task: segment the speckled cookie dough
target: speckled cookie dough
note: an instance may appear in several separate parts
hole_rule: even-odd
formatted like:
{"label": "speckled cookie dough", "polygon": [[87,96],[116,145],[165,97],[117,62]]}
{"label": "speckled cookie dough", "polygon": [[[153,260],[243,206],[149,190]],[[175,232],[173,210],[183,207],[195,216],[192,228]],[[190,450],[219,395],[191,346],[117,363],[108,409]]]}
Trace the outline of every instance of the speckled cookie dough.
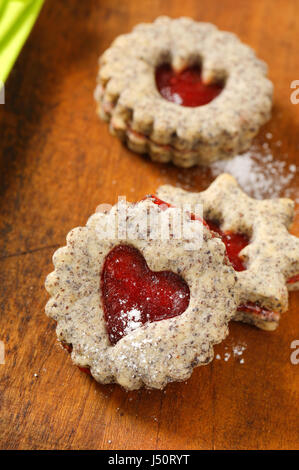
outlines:
{"label": "speckled cookie dough", "polygon": [[[131,33],[118,36],[109,48],[104,52],[99,61],[100,66],[95,93],[98,114],[104,120],[110,122],[110,132],[124,141],[131,150],[140,153],[148,153],[154,161],[165,162],[172,161],[176,166],[189,167],[199,164],[208,164],[216,160],[225,158],[246,150],[259,129],[270,117],[271,113],[273,86],[267,77],[267,65],[257,58],[254,51],[242,42],[232,33],[220,31],[210,23],[199,22],[183,17],[176,19],[165,17],[159,17],[152,23],[138,24]],[[175,71],[180,71],[189,66],[201,63],[203,82],[207,84],[221,80],[225,82],[224,88],[218,97],[206,105],[190,108],[165,100],[157,89],[155,81],[155,69],[162,63],[170,63]]]}
{"label": "speckled cookie dough", "polygon": [[[72,360],[77,366],[90,368],[91,375],[102,384],[115,382],[130,390],[139,388],[143,385],[161,390],[168,382],[186,380],[191,374],[194,367],[209,363],[213,357],[213,345],[223,340],[228,332],[228,323],[235,313],[239,298],[236,275],[226,258],[224,245],[219,239],[213,238],[209,230],[201,222],[191,221],[186,213],[185,221],[195,235],[203,235],[195,238],[195,250],[186,250],[183,240],[177,239],[163,240],[153,238],[152,227],[148,228],[148,239],[102,239],[99,235],[105,230],[110,222],[109,214],[119,216],[119,205],[114,205],[109,213],[97,212],[89,218],[86,226],[73,229],[67,236],[67,246],[57,250],[53,257],[55,269],[46,279],[46,288],[51,297],[46,306],[46,314],[57,321],[57,335],[59,340],[72,346]],[[101,297],[100,278],[105,258],[112,248],[120,244],[128,244],[139,249],[152,271],[170,270],[180,275],[188,284],[190,291],[190,301],[188,307],[181,315],[168,319],[146,324],[132,331],[113,345],[109,343]],[[128,227],[144,216],[144,209],[153,210],[155,214],[161,213],[161,208],[148,199],[134,205],[126,202]],[[174,209],[167,208],[164,214]]]}
{"label": "speckled cookie dough", "polygon": [[192,193],[169,185],[161,186],[156,193],[158,197],[174,205],[202,203],[204,216],[207,220],[218,221],[223,232],[243,233],[249,237],[250,243],[240,252],[240,256],[245,262],[246,270],[237,272],[241,290],[240,305],[251,301],[272,312],[263,312],[259,315],[244,311],[238,311],[233,319],[249,322],[263,329],[272,330],[277,327],[281,313],[288,309],[288,290],[294,290],[299,284],[289,280],[299,275],[299,239],[288,232],[294,216],[294,202],[289,199],[256,200],[251,198],[242,191],[233,177],[228,174],[222,174],[213,182],[207,190],[199,193]]}

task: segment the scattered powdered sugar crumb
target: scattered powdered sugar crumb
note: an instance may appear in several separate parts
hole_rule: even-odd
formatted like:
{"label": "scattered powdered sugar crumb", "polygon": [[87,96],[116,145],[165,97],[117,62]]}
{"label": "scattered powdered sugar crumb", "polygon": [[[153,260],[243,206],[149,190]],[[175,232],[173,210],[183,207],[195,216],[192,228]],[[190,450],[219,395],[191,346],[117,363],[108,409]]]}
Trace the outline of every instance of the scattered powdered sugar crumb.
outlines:
{"label": "scattered powdered sugar crumb", "polygon": [[[248,346],[244,343],[240,343],[236,344],[231,344],[231,349],[232,350],[228,351],[229,347],[227,346],[224,348],[226,351],[223,356],[223,361],[228,362],[231,357],[233,357],[238,360],[239,364],[244,364],[245,362],[244,358],[240,356],[242,356],[247,347]],[[217,353],[216,358],[217,360],[221,360],[221,355]]]}
{"label": "scattered powdered sugar crumb", "polygon": [[[241,155],[238,155],[228,160],[222,160],[214,162],[211,166],[212,175],[215,177],[224,172],[229,173],[236,178],[242,189],[248,194],[256,199],[271,198],[282,196],[293,197],[299,203],[299,194],[292,194],[292,190],[288,187],[296,175],[297,169],[296,164],[288,164],[287,161],[274,157],[267,141],[261,146],[254,146],[247,152]],[[278,148],[282,145],[281,141],[277,141],[275,144]],[[270,132],[265,136],[270,140]]]}
{"label": "scattered powdered sugar crumb", "polygon": [[231,355],[230,353],[226,352],[224,355],[224,360],[226,363],[229,359]]}
{"label": "scattered powdered sugar crumb", "polygon": [[244,351],[246,350],[246,346],[243,344],[240,344],[233,346],[233,353],[234,357],[238,356],[242,356]]}

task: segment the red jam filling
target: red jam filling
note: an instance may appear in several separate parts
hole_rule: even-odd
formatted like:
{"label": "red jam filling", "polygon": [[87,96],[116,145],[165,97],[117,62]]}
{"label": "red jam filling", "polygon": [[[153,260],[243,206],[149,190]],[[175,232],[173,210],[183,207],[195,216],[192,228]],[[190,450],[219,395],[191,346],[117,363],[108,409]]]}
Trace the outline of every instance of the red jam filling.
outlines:
{"label": "red jam filling", "polygon": [[198,66],[192,66],[180,72],[175,72],[169,64],[161,64],[156,70],[156,86],[162,97],[171,102],[188,107],[194,107],[206,105],[220,94],[223,88],[223,84],[217,83],[205,84],[202,80],[201,68]]}
{"label": "red jam filling", "polygon": [[183,313],[189,305],[190,295],[189,287],[183,279],[175,273],[168,271],[154,272],[150,270],[142,254],[134,247],[127,245],[119,245],[110,251],[106,258],[102,272],[101,283],[104,312],[110,342],[114,344],[130,332],[146,323],[172,318]]}
{"label": "red jam filling", "polygon": [[[160,199],[154,195],[152,195],[145,197],[147,198],[149,197],[152,201],[154,203],[159,206],[163,209],[163,208],[165,209],[171,207],[175,207],[170,204]],[[209,225],[208,224],[205,220],[200,218],[201,217],[195,216],[192,212],[190,215],[191,220],[195,220],[199,221],[205,226],[209,229],[210,229]]]}
{"label": "red jam filling", "polygon": [[[72,345],[62,341],[61,343],[64,348],[66,349],[69,354],[71,353],[73,349]],[[78,365],[79,370],[87,374],[87,375],[91,375],[90,368],[88,367],[79,367]]]}
{"label": "red jam filling", "polygon": [[242,304],[238,306],[237,310],[239,311],[246,312],[260,316],[266,318],[271,321],[272,317],[278,316],[279,318],[279,314],[262,307],[257,303],[249,302],[249,300],[246,304]]}
{"label": "red jam filling", "polygon": [[299,282],[299,274],[297,275],[296,275],[292,277],[290,279],[289,278],[287,282],[290,283],[290,284]]}
{"label": "red jam filling", "polygon": [[[220,235],[224,244],[225,244],[228,257],[231,263],[236,271],[240,271],[247,270],[239,256],[240,251],[244,248],[249,244],[249,238],[242,234],[238,234],[227,232],[226,233],[222,232],[217,223],[211,221],[207,221],[209,228]],[[288,284],[299,282],[299,274],[294,276],[287,280]],[[252,311],[252,305],[250,305],[250,311]],[[262,308],[258,307],[260,310]]]}
{"label": "red jam filling", "polygon": [[249,240],[247,236],[239,233],[223,232],[222,231],[217,223],[211,221],[207,221],[209,228],[220,235],[222,240],[226,247],[227,255],[233,267],[237,271],[242,271],[247,269],[239,256],[240,251],[244,248],[249,244]]}
{"label": "red jam filling", "polygon": [[[233,267],[236,271],[240,271],[247,270],[239,256],[240,251],[249,244],[249,240],[247,236],[239,233],[235,234],[235,233],[228,232],[224,233],[216,222],[201,219],[193,214],[189,214],[191,219],[201,221],[206,227],[220,235],[222,240],[226,247],[227,256]],[[155,196],[151,195],[150,197],[154,203],[162,207],[174,207],[172,205],[161,200]]]}

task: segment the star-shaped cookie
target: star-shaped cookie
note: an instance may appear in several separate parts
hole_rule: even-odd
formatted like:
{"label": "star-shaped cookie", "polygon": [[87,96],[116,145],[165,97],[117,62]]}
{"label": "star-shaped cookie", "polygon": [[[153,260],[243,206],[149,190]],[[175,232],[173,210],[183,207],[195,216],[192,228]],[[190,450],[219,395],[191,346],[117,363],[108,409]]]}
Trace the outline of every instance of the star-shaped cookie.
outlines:
{"label": "star-shaped cookie", "polygon": [[243,192],[234,178],[228,174],[222,174],[213,182],[207,190],[199,193],[190,192],[168,185],[161,186],[157,191],[157,196],[161,199],[176,206],[202,204],[205,219],[212,222],[211,229],[216,223],[222,234],[241,234],[248,238],[248,243],[239,253],[239,257],[245,268],[237,272],[241,291],[241,302],[237,313],[234,319],[252,323],[263,329],[272,330],[278,326],[280,314],[288,309],[288,290],[299,289],[299,239],[288,231],[294,217],[294,202],[288,198],[257,200],[252,198]]}

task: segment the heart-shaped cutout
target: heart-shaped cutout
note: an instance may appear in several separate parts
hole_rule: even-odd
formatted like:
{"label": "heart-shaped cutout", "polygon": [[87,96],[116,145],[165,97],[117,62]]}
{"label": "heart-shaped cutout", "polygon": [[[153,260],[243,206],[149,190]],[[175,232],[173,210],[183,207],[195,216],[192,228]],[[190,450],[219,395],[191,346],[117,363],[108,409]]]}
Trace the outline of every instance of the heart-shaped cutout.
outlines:
{"label": "heart-shaped cutout", "polygon": [[134,247],[127,245],[118,245],[109,252],[104,263],[101,279],[102,298],[104,307],[104,313],[110,341],[113,345],[130,332],[148,322],[154,322],[174,317],[183,313],[189,305],[190,295],[189,287],[181,277],[170,271],[155,272],[150,270],[142,254]]}
{"label": "heart-shaped cutout", "polygon": [[205,84],[202,79],[201,70],[199,66],[192,66],[180,72],[175,72],[169,64],[163,64],[156,68],[156,86],[163,98],[167,100],[186,107],[194,107],[206,105],[220,94],[223,88],[223,83],[215,83]]}

